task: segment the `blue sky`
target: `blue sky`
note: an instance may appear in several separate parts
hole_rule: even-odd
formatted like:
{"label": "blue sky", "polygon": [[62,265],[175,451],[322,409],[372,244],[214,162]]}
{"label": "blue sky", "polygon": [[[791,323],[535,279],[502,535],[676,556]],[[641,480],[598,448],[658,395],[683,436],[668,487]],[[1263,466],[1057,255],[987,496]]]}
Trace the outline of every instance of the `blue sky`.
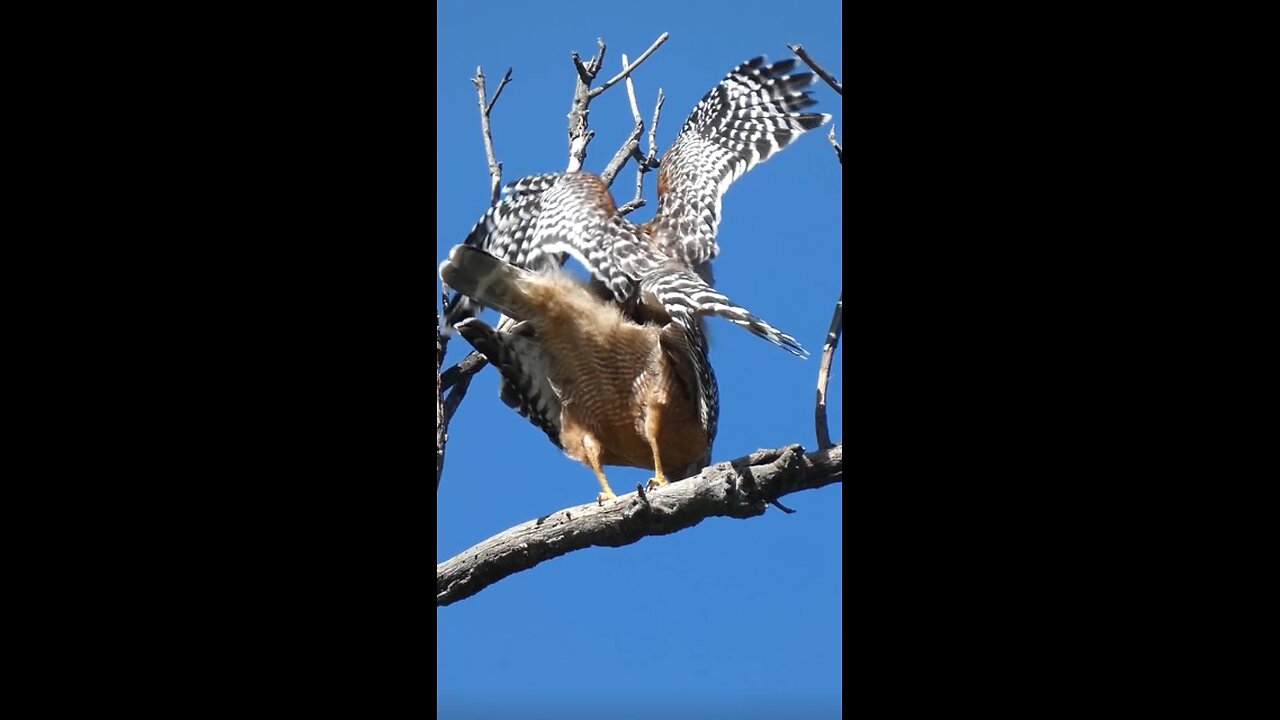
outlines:
{"label": "blue sky", "polygon": [[[590,548],[552,560],[499,582],[470,598],[437,610],[437,710],[445,718],[642,717],[839,717],[842,698],[842,483],[785,498],[795,515],[775,511],[751,520],[709,519],[694,528],[620,548]],[[505,183],[529,174],[563,170],[567,162],[566,118],[573,88],[572,49],[589,59],[600,36],[608,45],[601,82],[621,69],[621,52],[634,59],[665,30],[671,37],[633,76],[647,132],[658,87],[667,97],[656,139],[664,152],[695,103],[735,65],[758,54],[784,60],[788,43],[801,43],[843,82],[841,9],[838,3],[650,2],[611,5],[555,2],[446,2],[437,5],[437,265],[487,207],[489,182],[471,75],[483,64],[491,94],[508,65],[514,74],[492,114],[492,132]],[[714,462],[795,441],[814,449],[813,408],[818,360],[835,299],[842,289],[842,175],[826,136],[829,124],[809,134],[735,183],[725,196],[715,271],[718,290],[800,340],[813,357],[801,360],[722,320],[710,320],[711,358],[720,383],[721,413]],[[438,499],[437,562],[524,520],[593,500],[599,486],[588,468],[565,457],[534,427],[498,401],[494,369],[478,375],[453,422]],[[620,83],[592,102],[586,171],[600,171],[633,127],[624,84]],[[829,403],[831,436],[842,439],[843,347],[857,335],[846,331],[833,364]],[[818,111],[831,113],[842,143],[847,137],[842,99],[821,81],[813,86]],[[605,468],[612,485],[621,495],[652,475],[646,469]],[[629,163],[612,188],[620,205],[634,193],[634,165]],[[655,172],[645,178],[646,205],[629,216],[637,223],[651,218],[655,205]],[[471,348],[456,337],[445,360],[447,368]]]}

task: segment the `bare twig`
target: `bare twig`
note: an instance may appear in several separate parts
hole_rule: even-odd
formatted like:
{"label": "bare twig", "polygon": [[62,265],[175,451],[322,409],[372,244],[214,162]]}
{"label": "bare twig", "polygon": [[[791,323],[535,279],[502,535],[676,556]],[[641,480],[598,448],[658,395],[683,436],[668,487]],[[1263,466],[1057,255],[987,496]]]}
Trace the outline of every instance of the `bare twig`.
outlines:
{"label": "bare twig", "polygon": [[486,108],[485,113],[487,115],[491,113],[493,107],[496,103],[501,93],[510,80],[513,68],[509,67],[502,79],[499,86],[490,100]]}
{"label": "bare twig", "polygon": [[646,162],[650,170],[658,167],[656,144],[656,133],[659,122],[661,109],[665,101],[665,97],[662,88],[659,88],[652,121],[648,137],[649,151]]}
{"label": "bare twig", "polygon": [[802,45],[787,45],[797,56],[811,68],[839,94],[842,95],[842,85],[838,80],[816,62],[807,52]]}
{"label": "bare twig", "polygon": [[[446,445],[448,438],[448,426],[459,405],[464,398],[472,378],[486,363],[485,359],[474,351],[442,375],[440,370],[449,339],[441,331],[439,313],[437,314],[437,491],[440,485]],[[482,133],[490,176],[490,206],[495,205],[498,200],[502,174],[502,164],[497,161],[493,147],[490,123],[490,115],[502,91],[511,79],[512,68],[508,68],[492,98],[486,98],[485,78],[482,67],[478,65],[475,77],[470,80],[476,88]],[[442,285],[442,307],[447,305],[447,288]],[[449,387],[453,387],[447,399],[442,395]]]}
{"label": "bare twig", "polygon": [[642,193],[642,183],[643,171],[637,169],[636,193],[634,198],[628,201],[618,208],[618,212],[620,216],[624,216],[647,204],[647,202],[641,197]]}
{"label": "bare twig", "polygon": [[[594,137],[594,133],[588,129],[589,104],[591,100],[617,82],[625,78],[662,44],[666,41],[669,34],[665,32],[633,63],[628,63],[624,60],[624,70],[598,88],[591,89],[590,85],[598,75],[606,47],[602,39],[597,39],[598,53],[590,62],[584,64],[576,51],[570,54],[577,73],[573,98],[568,118],[569,159],[566,172],[578,172],[584,165],[586,154],[586,147]],[[618,162],[625,163],[625,155]]]}
{"label": "bare twig", "polygon": [[664,31],[647,50],[638,58],[634,64],[627,64],[624,59],[624,67],[622,71],[601,85],[590,91],[590,97],[593,98],[601,94],[610,87],[626,77],[668,39],[669,33]]}
{"label": "bare twig", "polygon": [[582,82],[589,84],[592,80],[594,76],[582,62],[580,56],[576,51],[571,51],[571,58],[579,77]]}
{"label": "bare twig", "polygon": [[[656,143],[656,132],[662,106],[665,101],[663,90],[659,88],[652,122],[650,127],[648,140],[649,144],[648,156],[639,155],[638,142],[631,152],[637,163],[635,197],[619,208],[619,214],[624,216],[638,208],[644,206],[647,202],[642,198],[643,186],[643,178],[646,173],[658,167]],[[638,118],[638,109],[635,105],[633,100],[633,111]]]}
{"label": "bare twig", "polygon": [[[610,161],[600,176],[606,187],[611,186],[617,173],[621,171],[628,159],[638,154],[639,139],[643,133],[643,121],[640,115],[635,96],[634,86],[631,77],[626,77],[626,85],[635,124],[632,131]],[[624,53],[621,57],[624,67],[628,64],[627,57]]]}
{"label": "bare twig", "polygon": [[[646,507],[649,507],[649,501],[643,484],[637,482],[636,487],[637,493],[640,500]],[[568,517],[568,513],[566,510],[566,514]]]}
{"label": "bare twig", "polygon": [[836,303],[832,321],[825,342],[818,375],[815,415],[815,421],[817,441],[820,449],[832,446],[829,435],[826,408],[826,396],[832,359],[842,331],[842,290]]}
{"label": "bare twig", "polygon": [[583,82],[589,85],[597,75],[602,63],[606,46],[602,38],[597,38],[597,42],[598,50],[596,55],[585,65],[581,62],[580,57],[576,51],[571,51],[571,58]]}
{"label": "bare twig", "polygon": [[511,575],[533,567],[549,559],[592,546],[621,547],[647,536],[669,534],[695,525],[709,517],[747,518],[762,515],[770,501],[803,490],[822,487],[843,480],[842,444],[805,455],[799,444],[776,449],[761,450],[736,460],[712,465],[696,476],[646,492],[644,501],[633,492],[599,506],[592,502],[529,521],[498,534],[437,565],[437,606],[445,606],[466,598]]}
{"label": "bare twig", "polygon": [[502,164],[497,161],[494,152],[489,119],[492,108],[503,88],[510,81],[511,69],[506,72],[494,97],[492,102],[487,101],[485,86],[485,77],[481,66],[478,66],[476,76],[471,80],[477,91],[481,120],[482,132],[491,180],[491,206],[496,204],[498,199],[502,173]]}
{"label": "bare twig", "polygon": [[[629,104],[636,124],[642,127],[643,123],[639,111],[638,104],[636,98],[634,84],[632,79],[629,75],[625,80],[625,83],[628,93]],[[626,67],[629,61],[625,53],[621,55],[623,66]]]}

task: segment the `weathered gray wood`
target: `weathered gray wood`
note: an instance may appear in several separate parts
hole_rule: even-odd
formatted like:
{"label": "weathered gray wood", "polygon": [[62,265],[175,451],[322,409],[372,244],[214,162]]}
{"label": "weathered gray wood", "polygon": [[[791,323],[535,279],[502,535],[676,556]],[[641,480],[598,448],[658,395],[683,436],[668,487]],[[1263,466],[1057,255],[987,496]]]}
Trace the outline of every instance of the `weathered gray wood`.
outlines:
{"label": "weathered gray wood", "polygon": [[807,454],[799,444],[759,451],[735,460],[711,465],[696,476],[647,492],[641,488],[600,505],[593,503],[566,508],[506,530],[437,565],[437,606],[445,606],[466,598],[511,575],[573,551],[594,546],[618,547],[631,544],[647,536],[669,534],[696,525],[708,517],[750,518],[764,514],[769,501],[800,491],[843,481],[842,443]]}
{"label": "weathered gray wood", "polygon": [[826,407],[826,395],[828,387],[830,370],[834,353],[839,341],[842,329],[842,290],[836,303],[831,324],[825,342],[819,369],[815,411],[815,422],[816,436],[819,448],[828,447],[832,444],[829,435]]}

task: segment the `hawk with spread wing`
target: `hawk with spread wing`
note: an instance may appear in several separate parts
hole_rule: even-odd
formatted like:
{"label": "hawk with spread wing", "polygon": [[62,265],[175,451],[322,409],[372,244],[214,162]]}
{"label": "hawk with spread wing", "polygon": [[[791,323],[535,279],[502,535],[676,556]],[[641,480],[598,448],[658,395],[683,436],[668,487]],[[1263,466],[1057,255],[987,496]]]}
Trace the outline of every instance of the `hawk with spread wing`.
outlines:
{"label": "hawk with spread wing", "polygon": [[[637,225],[622,217],[601,178],[586,172],[545,174],[523,178],[507,186],[504,198],[487,212],[441,267],[442,280],[458,291],[446,308],[446,326],[453,326],[502,373],[501,398],[540,428],[570,456],[591,466],[602,486],[600,501],[613,497],[601,465],[621,465],[654,468],[653,484],[664,485],[666,473],[680,478],[708,463],[718,418],[718,397],[702,322],[710,314],[722,317],[799,356],[807,355],[800,344],[714,290],[710,262],[718,253],[716,238],[723,194],[734,180],[831,116],[800,111],[817,103],[805,90],[815,79],[811,73],[789,74],[795,59],[767,65],[761,56],[736,67],[697,104],[660,163],[657,210],[653,220]],[[568,256],[577,259],[592,275],[589,286],[559,274]],[[507,316],[496,330],[474,317],[479,305],[494,307]]]}

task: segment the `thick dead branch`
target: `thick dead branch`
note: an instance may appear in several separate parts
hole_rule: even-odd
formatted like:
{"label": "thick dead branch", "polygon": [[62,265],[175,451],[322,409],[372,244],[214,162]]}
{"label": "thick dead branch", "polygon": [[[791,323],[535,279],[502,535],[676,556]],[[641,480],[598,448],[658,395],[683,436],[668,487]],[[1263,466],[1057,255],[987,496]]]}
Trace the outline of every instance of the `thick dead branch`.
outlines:
{"label": "thick dead branch", "polygon": [[738,459],[709,466],[698,475],[645,493],[630,493],[599,505],[594,503],[567,508],[511,528],[437,565],[437,606],[448,605],[471,596],[506,577],[572,551],[594,546],[617,547],[631,544],[646,536],[669,534],[693,526],[710,517],[751,518],[764,513],[770,501],[792,493],[843,481],[842,444],[808,454],[797,444],[777,449],[761,450]]}
{"label": "thick dead branch", "polygon": [[445,399],[443,408],[445,421],[445,430],[452,418],[461,402],[465,397],[474,374],[463,376],[450,392],[449,396]]}
{"label": "thick dead branch", "polygon": [[816,62],[807,52],[802,45],[787,45],[797,56],[811,68],[839,94],[842,96],[842,85],[838,80]]}
{"label": "thick dead branch", "polygon": [[463,359],[443,373],[438,380],[442,391],[450,389],[465,377],[473,376],[487,365],[487,359],[477,351],[473,350]]}
{"label": "thick dead branch", "polygon": [[829,435],[826,408],[826,395],[833,356],[842,331],[842,290],[836,304],[831,325],[825,341],[818,376],[815,416],[816,435],[819,448],[826,448],[832,445]]}
{"label": "thick dead branch", "polygon": [[580,170],[585,159],[587,146],[594,134],[588,130],[589,105],[591,100],[590,85],[601,67],[606,46],[602,38],[597,38],[598,52],[588,63],[583,64],[577,52],[571,52],[571,58],[577,72],[573,99],[568,117],[569,161],[566,172],[574,172]]}

